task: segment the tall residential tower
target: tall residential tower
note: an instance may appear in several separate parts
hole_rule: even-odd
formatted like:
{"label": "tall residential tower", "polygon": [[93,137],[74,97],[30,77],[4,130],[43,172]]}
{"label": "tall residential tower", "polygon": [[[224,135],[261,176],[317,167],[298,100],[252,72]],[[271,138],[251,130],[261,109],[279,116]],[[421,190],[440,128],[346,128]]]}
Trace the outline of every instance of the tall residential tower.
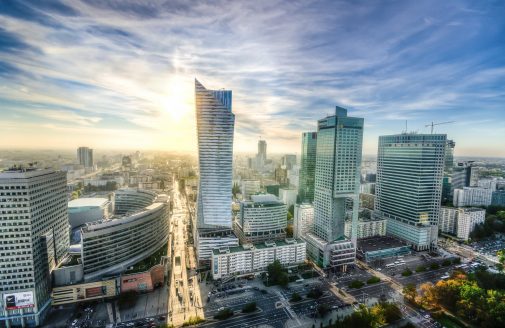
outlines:
{"label": "tall residential tower", "polygon": [[376,201],[375,207],[376,214],[387,219],[387,234],[392,235],[404,240],[418,250],[425,250],[436,247],[442,188],[447,139],[445,134],[404,134],[380,136],[379,140],[377,164]]}
{"label": "tall residential tower", "polygon": [[86,147],[79,147],[77,150],[77,158],[79,162],[79,164],[83,165],[85,168],[89,168],[93,167],[93,149]]}
{"label": "tall residential tower", "polygon": [[200,82],[195,79],[195,95],[199,167],[199,186],[198,190],[196,224],[197,254],[200,262],[210,261],[212,248],[228,245],[234,246],[238,244],[238,239],[232,234],[232,215],[231,211],[232,199],[232,170],[234,125],[235,117],[232,111],[232,92],[228,90],[208,90]]}

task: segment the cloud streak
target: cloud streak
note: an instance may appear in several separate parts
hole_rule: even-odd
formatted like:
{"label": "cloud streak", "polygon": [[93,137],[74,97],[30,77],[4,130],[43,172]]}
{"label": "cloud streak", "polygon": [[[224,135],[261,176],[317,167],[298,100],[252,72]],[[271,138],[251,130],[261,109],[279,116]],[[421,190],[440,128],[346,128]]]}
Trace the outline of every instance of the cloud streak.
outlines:
{"label": "cloud streak", "polygon": [[[178,150],[182,145],[169,137],[184,136],[186,150],[195,147],[192,79],[196,76],[209,88],[228,88],[233,90],[236,119],[236,150],[254,150],[256,139],[261,135],[274,151],[298,151],[301,131],[315,129],[316,120],[332,112],[335,105],[348,107],[352,115],[364,117],[367,123],[365,135],[365,153],[375,153],[377,135],[399,132],[407,119],[412,128],[425,133],[424,124],[437,120],[476,121],[471,137],[456,126],[446,126],[445,131],[458,142],[457,154],[465,154],[465,144],[482,143],[482,154],[496,154],[499,143],[478,132],[490,129],[500,132],[499,125],[505,118],[505,57],[505,23],[502,19],[505,9],[502,3],[477,3],[469,1],[455,3],[395,1],[380,3],[345,1],[218,1],[214,2],[170,1],[97,1],[45,0],[8,2],[0,7],[0,113],[5,121],[18,120],[18,124],[74,124],[103,131],[130,131],[121,135],[126,148],[134,143],[126,136],[146,135],[143,147]],[[75,144],[87,141],[75,138]]]}

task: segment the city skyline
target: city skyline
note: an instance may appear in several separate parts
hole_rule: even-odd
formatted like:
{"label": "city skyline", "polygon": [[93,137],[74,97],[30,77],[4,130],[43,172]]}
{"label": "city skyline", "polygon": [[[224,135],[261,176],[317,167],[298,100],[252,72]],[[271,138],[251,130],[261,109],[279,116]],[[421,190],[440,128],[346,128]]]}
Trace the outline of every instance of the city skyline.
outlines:
{"label": "city skyline", "polygon": [[135,2],[76,2],[31,3],[21,1],[0,5],[0,78],[1,148],[56,148],[73,149],[83,144],[95,149],[197,150],[194,114],[193,79],[197,76],[207,87],[234,89],[234,111],[237,115],[235,152],[254,152],[259,136],[268,142],[270,153],[300,153],[301,132],[315,130],[316,119],[331,113],[335,105],[346,107],[351,115],[365,118],[363,153],[367,155],[376,155],[378,136],[401,133],[408,119],[408,130],[427,134],[429,122],[457,121],[434,129],[456,141],[455,156],[505,156],[499,137],[505,135],[502,86],[505,80],[503,29],[503,4],[461,2],[457,4],[394,2],[383,4],[360,4],[325,2],[280,4],[275,2],[247,4],[219,2],[215,6],[182,4],[150,6]]}

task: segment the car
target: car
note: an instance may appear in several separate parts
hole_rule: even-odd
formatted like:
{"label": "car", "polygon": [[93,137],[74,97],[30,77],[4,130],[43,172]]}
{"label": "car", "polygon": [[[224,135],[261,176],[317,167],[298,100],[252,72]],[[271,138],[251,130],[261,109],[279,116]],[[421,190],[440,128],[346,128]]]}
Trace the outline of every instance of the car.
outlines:
{"label": "car", "polygon": [[221,307],[217,310],[220,311],[222,311],[226,308],[222,307]]}
{"label": "car", "polygon": [[425,320],[426,319],[430,319],[430,315],[429,314],[425,314],[427,315],[424,315]]}

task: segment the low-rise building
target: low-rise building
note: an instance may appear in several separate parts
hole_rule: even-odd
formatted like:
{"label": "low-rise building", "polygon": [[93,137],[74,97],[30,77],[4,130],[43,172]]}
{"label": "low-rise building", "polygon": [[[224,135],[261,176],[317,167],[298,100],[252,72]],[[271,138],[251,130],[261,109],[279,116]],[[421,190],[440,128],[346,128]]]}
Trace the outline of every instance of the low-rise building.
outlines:
{"label": "low-rise building", "polygon": [[53,288],[51,295],[52,305],[55,306],[93,300],[102,300],[114,297],[118,295],[119,287],[119,282],[117,278],[99,281],[80,284],[76,284],[58,287]]}
{"label": "low-rise building", "polygon": [[492,200],[492,196],[493,190],[491,189],[475,187],[464,187],[463,189],[454,189],[453,204],[455,207],[476,206],[487,206],[491,205]]}
{"label": "low-rise building", "polygon": [[285,267],[296,266],[304,262],[306,257],[306,244],[302,240],[292,239],[286,239],[282,241],[272,241],[255,244],[246,244],[241,246],[231,247],[223,247],[213,250],[211,267],[212,271],[213,279],[219,279],[228,277],[261,272],[266,270],[268,265],[277,260]]}
{"label": "low-rise building", "polygon": [[279,201],[275,195],[265,194],[263,195],[251,195],[251,201],[244,201],[240,203],[240,210],[238,219],[235,223],[235,232],[242,243],[257,243],[269,240],[277,240],[286,238],[287,214],[287,210],[285,204]]}
{"label": "low-rise building", "polygon": [[377,237],[374,237],[362,239],[358,241],[357,250],[357,257],[366,262],[369,262],[397,256],[402,256],[408,254],[410,254],[412,250],[410,246],[400,239],[388,236],[381,236]]}
{"label": "low-rise building", "polygon": [[[383,218],[373,218],[369,219],[359,218],[357,226],[357,238],[360,239],[372,237],[377,236],[385,236],[386,234],[387,220]],[[345,235],[349,237],[351,236],[352,222],[350,219],[345,221]]]}
{"label": "low-rise building", "polygon": [[167,195],[157,195],[153,203],[141,209],[123,216],[116,216],[109,219],[88,223],[81,229],[82,251],[82,260],[85,282],[100,278],[104,275],[124,272],[130,266],[154,253],[167,243],[169,234],[169,200]]}
{"label": "low-rise building", "polygon": [[69,222],[72,228],[78,227],[90,222],[106,219],[112,214],[112,205],[110,201],[106,198],[79,198],[68,202],[68,208]]}

